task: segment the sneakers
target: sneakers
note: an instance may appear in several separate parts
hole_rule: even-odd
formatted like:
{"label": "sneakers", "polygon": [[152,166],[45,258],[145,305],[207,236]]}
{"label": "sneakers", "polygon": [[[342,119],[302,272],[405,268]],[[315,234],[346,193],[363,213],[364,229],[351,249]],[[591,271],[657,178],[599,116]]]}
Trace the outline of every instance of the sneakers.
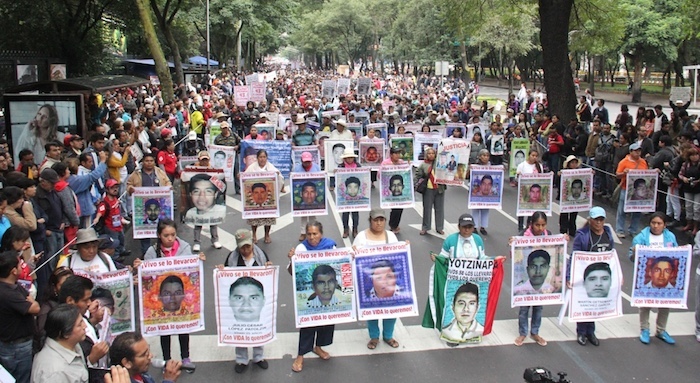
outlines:
{"label": "sneakers", "polygon": [[649,329],[642,329],[639,337],[640,341],[644,344],[649,344],[650,342],[650,334]]}
{"label": "sneakers", "polygon": [[626,237],[624,233],[622,232],[618,232],[617,235],[619,238],[624,239]]}
{"label": "sneakers", "polygon": [[185,358],[182,360],[182,364],[183,370],[184,370],[189,373],[193,373],[195,369],[195,364],[191,362],[190,358]]}
{"label": "sneakers", "polygon": [[239,363],[238,362],[234,368],[234,369],[236,373],[240,373],[244,372],[247,368],[248,366],[245,364]]}
{"label": "sneakers", "polygon": [[700,342],[700,334],[696,334],[696,341],[699,342]]}
{"label": "sneakers", "polygon": [[192,248],[193,252],[197,253],[200,252],[200,248],[201,250],[200,244],[196,243],[195,243]]}
{"label": "sneakers", "polygon": [[[675,340],[665,331],[663,331],[661,332],[656,334],[656,337],[662,340],[666,343],[671,345],[675,344]],[[648,329],[647,332],[648,334]]]}
{"label": "sneakers", "polygon": [[213,243],[213,247],[216,249],[220,249],[222,248],[222,244],[220,242],[216,241],[214,242]]}

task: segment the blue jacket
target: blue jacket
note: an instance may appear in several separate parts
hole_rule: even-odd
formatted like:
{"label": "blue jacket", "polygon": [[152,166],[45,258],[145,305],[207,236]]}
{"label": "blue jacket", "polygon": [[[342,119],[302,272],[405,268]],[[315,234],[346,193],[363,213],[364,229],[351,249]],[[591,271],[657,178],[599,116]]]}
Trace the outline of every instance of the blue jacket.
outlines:
{"label": "blue jacket", "polygon": [[[634,250],[636,245],[647,246],[650,244],[650,227],[646,227],[638,234],[633,238],[632,245],[629,251],[628,255],[630,260],[633,261],[635,256]],[[664,245],[664,247],[679,247],[675,236],[672,232],[665,228],[662,233]]]}
{"label": "blue jacket", "polygon": [[102,178],[107,169],[106,163],[100,163],[90,174],[78,176],[79,175],[71,175],[68,179],[68,183],[70,187],[76,195],[81,209],[81,217],[87,216],[91,216],[96,213],[96,208],[93,203],[90,191],[91,187],[97,180]]}
{"label": "blue jacket", "polygon": [[[298,163],[294,168],[292,171],[292,172],[301,173],[306,172],[306,171],[301,163]],[[320,172],[321,170],[318,164],[313,163],[309,171],[310,172]]]}

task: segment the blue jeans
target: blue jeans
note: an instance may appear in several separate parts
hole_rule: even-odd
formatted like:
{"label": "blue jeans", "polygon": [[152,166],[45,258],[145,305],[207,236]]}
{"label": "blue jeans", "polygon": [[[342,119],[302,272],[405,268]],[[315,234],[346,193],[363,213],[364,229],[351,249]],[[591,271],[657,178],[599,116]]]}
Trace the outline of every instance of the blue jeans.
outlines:
{"label": "blue jeans", "polygon": [[625,233],[625,224],[626,214],[629,214],[631,218],[629,229],[630,235],[633,236],[637,234],[639,230],[639,225],[641,217],[641,213],[637,212],[633,213],[624,213],[624,203],[626,195],[626,190],[622,189],[620,192],[620,195],[617,208],[616,221],[616,231],[619,233]]}
{"label": "blue jeans", "polygon": [[535,335],[539,334],[539,330],[541,323],[543,306],[521,306],[519,309],[518,321],[519,325],[519,336],[527,336],[528,332],[528,316],[530,308],[532,308],[532,316],[530,328],[530,334]]}
{"label": "blue jeans", "polygon": [[33,355],[32,354],[32,340],[30,340],[20,343],[13,344],[0,342],[0,364],[15,378],[18,383],[29,383],[31,375]]}
{"label": "blue jeans", "polygon": [[[45,252],[44,259],[51,257],[57,252],[64,246],[64,235],[62,231],[51,231],[51,236],[46,236],[44,244],[44,250]],[[51,271],[55,270],[59,257],[58,255],[51,260],[49,264]]]}
{"label": "blue jeans", "polygon": [[[395,318],[391,319],[383,319],[383,339],[389,340],[393,338],[393,333],[396,322]],[[378,339],[380,334],[379,324],[379,320],[370,320],[366,322],[369,331],[369,335],[371,339]]]}

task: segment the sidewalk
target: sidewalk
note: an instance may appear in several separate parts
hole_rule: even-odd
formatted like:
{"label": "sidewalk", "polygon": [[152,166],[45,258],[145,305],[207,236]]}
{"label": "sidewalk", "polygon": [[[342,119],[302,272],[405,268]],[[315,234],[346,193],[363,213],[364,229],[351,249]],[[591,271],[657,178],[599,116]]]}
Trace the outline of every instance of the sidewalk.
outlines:
{"label": "sidewalk", "polygon": [[[611,102],[621,104],[625,104],[631,107],[633,106],[638,107],[642,106],[646,108],[652,108],[658,104],[662,105],[665,109],[670,107],[668,98],[662,95],[654,94],[643,94],[641,103],[632,103],[631,101],[632,95],[622,94],[607,91],[610,87],[601,88],[601,87],[597,85],[594,98],[599,99],[603,99],[607,102]],[[503,82],[500,87],[496,79],[485,79],[480,82],[480,85],[485,86],[504,89],[508,89],[507,81]],[[692,102],[688,109],[689,115],[700,114],[700,99],[697,106],[694,106]],[[585,88],[576,93],[578,97],[584,95]],[[519,89],[519,85],[514,87],[514,93],[516,93]],[[622,85],[621,85],[616,88],[619,89]]]}

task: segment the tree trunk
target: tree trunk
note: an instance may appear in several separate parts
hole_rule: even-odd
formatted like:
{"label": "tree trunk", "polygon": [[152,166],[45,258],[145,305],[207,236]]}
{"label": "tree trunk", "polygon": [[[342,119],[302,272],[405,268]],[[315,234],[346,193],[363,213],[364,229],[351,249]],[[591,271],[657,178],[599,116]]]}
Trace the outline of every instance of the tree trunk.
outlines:
{"label": "tree trunk", "polygon": [[588,62],[588,78],[590,86],[589,87],[592,96],[595,96],[595,71],[594,69],[595,57],[592,57],[587,54]]}
{"label": "tree trunk", "polygon": [[236,66],[238,71],[240,72],[242,68],[242,42],[241,40],[243,23],[241,19],[236,22],[236,31],[237,29],[236,38],[236,47],[237,51],[236,60]]}
{"label": "tree trunk", "polygon": [[168,65],[161,47],[160,43],[156,34],[153,21],[151,17],[150,8],[146,0],[135,0],[145,37],[154,60],[156,72],[161,83],[162,98],[165,103],[171,103],[174,97],[173,84]]}
{"label": "tree trunk", "polygon": [[175,83],[180,84],[184,84],[184,71],[183,71],[181,55],[179,50],[179,46],[172,33],[170,26],[161,25],[161,28],[166,38],[166,40],[172,52],[174,64],[175,72]]}
{"label": "tree trunk", "polygon": [[641,102],[642,98],[642,71],[643,63],[640,55],[636,55],[633,57],[634,69],[634,73],[633,82],[634,82],[632,90],[632,102],[637,103]]}
{"label": "tree trunk", "polygon": [[462,64],[463,71],[462,72],[462,80],[467,84],[470,80],[470,75],[468,69],[468,59],[466,45],[464,41],[460,41],[460,53]]}
{"label": "tree trunk", "polygon": [[576,117],[575,111],[576,97],[571,66],[568,56],[569,21],[574,0],[539,0],[539,10],[540,20],[545,20],[549,22],[541,23],[540,38],[542,49],[544,76],[544,82],[549,102],[549,108],[552,114],[557,114],[563,122]]}

